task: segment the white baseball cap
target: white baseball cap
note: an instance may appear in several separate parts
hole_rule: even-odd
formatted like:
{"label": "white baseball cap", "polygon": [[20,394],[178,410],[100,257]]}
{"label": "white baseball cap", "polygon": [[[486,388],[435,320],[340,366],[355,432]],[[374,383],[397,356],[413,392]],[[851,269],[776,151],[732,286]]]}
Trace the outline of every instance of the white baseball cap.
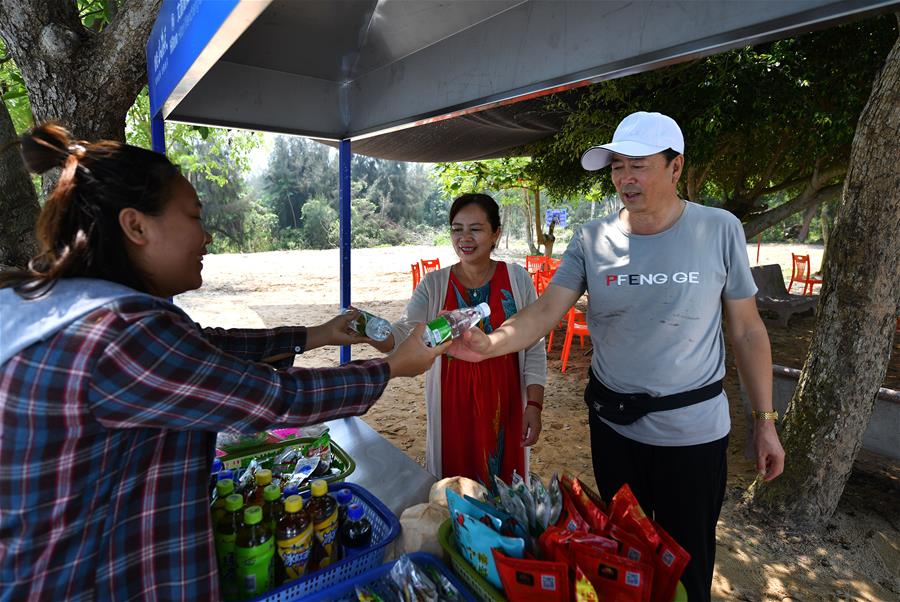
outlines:
{"label": "white baseball cap", "polygon": [[671,117],[655,112],[637,112],[629,115],[622,120],[616,129],[611,143],[590,148],[581,156],[581,163],[584,170],[594,171],[602,169],[611,163],[613,153],[630,157],[646,157],[670,149],[682,154],[684,153],[684,138],[678,125]]}

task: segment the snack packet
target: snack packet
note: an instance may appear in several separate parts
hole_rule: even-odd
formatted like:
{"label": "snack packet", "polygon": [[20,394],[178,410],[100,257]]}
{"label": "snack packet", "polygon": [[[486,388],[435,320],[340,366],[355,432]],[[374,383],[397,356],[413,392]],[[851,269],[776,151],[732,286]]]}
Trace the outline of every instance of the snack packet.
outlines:
{"label": "snack packet", "polygon": [[506,598],[511,602],[570,602],[568,567],[567,563],[524,559],[515,559],[507,556],[496,549],[492,551]]}
{"label": "snack packet", "polygon": [[525,545],[523,538],[502,536],[490,527],[468,515],[457,512],[452,512],[453,525],[457,546],[465,559],[483,576],[493,585],[498,588],[503,588],[491,550],[498,549],[508,556],[516,558],[523,558]]}
{"label": "snack packet", "polygon": [[660,540],[651,521],[643,511],[628,484],[626,482],[613,497],[609,510],[609,518],[611,522],[647,541],[654,550],[658,547]]}
{"label": "snack packet", "polygon": [[547,488],[551,507],[549,522],[548,524],[552,525],[556,524],[562,511],[562,497],[560,488],[558,475],[554,473]]}
{"label": "snack packet", "polygon": [[651,602],[671,602],[674,596],[679,581],[691,557],[657,522],[653,524],[660,538],[661,542],[656,554]]}
{"label": "snack packet", "polygon": [[315,456],[310,458],[299,458],[292,473],[287,479],[284,484],[285,489],[289,486],[295,486],[299,488],[310,476],[314,474],[318,465],[320,460],[319,456]]}
{"label": "snack packet", "polygon": [[577,477],[564,473],[561,479],[562,488],[570,495],[573,503],[581,515],[588,523],[594,533],[602,533],[606,530],[609,519],[603,511],[605,507],[599,495],[590,490],[581,483]]}
{"label": "snack packet", "polygon": [[583,571],[577,566],[575,568],[575,598],[576,602],[599,602],[599,597],[593,585]]}
{"label": "snack packet", "polygon": [[531,494],[534,500],[536,528],[538,532],[542,532],[550,525],[551,505],[550,497],[539,476],[533,473],[529,474]]}
{"label": "snack packet", "polygon": [[581,515],[574,504],[569,494],[564,489],[562,492],[562,499],[563,511],[556,525],[563,527],[571,531],[581,531],[586,532],[590,531],[590,525]]}
{"label": "snack packet", "polygon": [[650,543],[643,540],[640,536],[625,530],[617,525],[612,525],[609,534],[612,539],[618,542],[618,554],[623,557],[627,558],[634,561],[650,564],[655,564],[655,550]]}
{"label": "snack packet", "polygon": [[407,555],[402,555],[390,570],[390,578],[399,588],[402,593],[402,600],[413,602],[427,602],[438,600],[438,589],[432,580],[411,561]]}
{"label": "snack packet", "polygon": [[500,498],[500,503],[503,509],[517,521],[522,525],[524,529],[528,530],[528,518],[527,511],[521,498],[508,486],[498,477],[494,477],[496,487]]}
{"label": "snack packet", "polygon": [[620,556],[597,550],[584,544],[573,543],[572,549],[577,567],[581,569],[594,587],[599,598],[604,601],[623,602],[649,602],[653,576],[653,565],[636,562]]}
{"label": "snack packet", "polygon": [[451,513],[455,510],[470,515],[495,529],[501,535],[525,538],[529,536],[523,526],[519,524],[517,520],[503,510],[486,503],[479,501],[468,496],[459,496],[455,491],[447,489],[446,494],[448,507]]}
{"label": "snack packet", "polygon": [[330,470],[332,461],[331,443],[330,434],[326,432],[312,442],[300,446],[301,455],[308,458],[315,456],[319,456],[319,462],[312,476],[317,477],[326,476]]}
{"label": "snack packet", "polygon": [[529,532],[536,535],[539,534],[536,524],[535,515],[535,503],[530,490],[524,479],[513,470],[510,484],[510,488],[522,501],[525,508],[527,519],[526,527]]}

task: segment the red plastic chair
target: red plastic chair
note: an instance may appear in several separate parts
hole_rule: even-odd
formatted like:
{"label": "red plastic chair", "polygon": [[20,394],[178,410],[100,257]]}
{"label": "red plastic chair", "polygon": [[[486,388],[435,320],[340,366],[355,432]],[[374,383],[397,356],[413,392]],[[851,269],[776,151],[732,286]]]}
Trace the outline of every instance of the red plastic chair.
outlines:
{"label": "red plastic chair", "polygon": [[807,295],[811,296],[813,293],[813,286],[816,284],[822,285],[824,281],[820,278],[814,277],[811,273],[809,255],[798,255],[792,253],[792,273],[790,283],[788,287],[788,293],[790,293],[795,282],[803,284],[803,295]]}
{"label": "red plastic chair", "polygon": [[590,334],[586,321],[586,317],[584,313],[572,307],[567,314],[567,318],[566,333],[563,345],[561,357],[561,372],[565,372],[571,348],[572,340],[576,334],[580,339],[580,343],[582,350],[584,347],[584,337]]}
{"label": "red plastic chair", "polygon": [[415,263],[411,264],[412,280],[412,287],[414,292],[418,284],[421,279],[421,272],[419,263]]}
{"label": "red plastic chair", "polygon": [[440,263],[439,259],[427,260],[429,259],[422,259],[420,260],[422,267],[422,275],[426,274],[432,271],[439,270],[440,268]]}
{"label": "red plastic chair", "polygon": [[546,256],[540,255],[528,255],[526,258],[526,270],[532,275],[544,269],[548,259]]}
{"label": "red plastic chair", "polygon": [[535,282],[535,287],[537,295],[540,296],[546,289],[547,285],[549,285],[555,272],[547,271],[539,271],[534,274],[533,278]]}

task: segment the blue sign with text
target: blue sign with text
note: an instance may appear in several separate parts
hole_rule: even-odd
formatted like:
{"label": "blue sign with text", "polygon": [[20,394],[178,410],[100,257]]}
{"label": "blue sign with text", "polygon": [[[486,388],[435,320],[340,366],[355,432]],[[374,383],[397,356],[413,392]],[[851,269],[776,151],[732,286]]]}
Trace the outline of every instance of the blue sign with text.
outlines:
{"label": "blue sign with text", "polygon": [[156,116],[166,101],[227,18],[240,0],[163,0],[159,14],[150,35],[146,48],[151,117]]}
{"label": "blue sign with text", "polygon": [[567,226],[567,208],[560,208],[558,209],[547,209],[545,213],[545,223],[548,228],[554,222],[559,226],[563,228]]}

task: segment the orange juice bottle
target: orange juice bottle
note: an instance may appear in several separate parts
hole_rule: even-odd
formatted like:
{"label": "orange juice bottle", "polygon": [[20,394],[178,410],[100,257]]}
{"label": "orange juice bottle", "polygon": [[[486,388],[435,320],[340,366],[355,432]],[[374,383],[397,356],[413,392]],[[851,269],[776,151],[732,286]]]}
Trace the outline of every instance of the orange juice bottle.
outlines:
{"label": "orange juice bottle", "polygon": [[314,542],[314,529],[304,507],[302,498],[298,495],[291,495],[284,501],[284,512],[279,519],[276,528],[276,540],[277,550],[280,561],[280,568],[284,571],[283,580],[287,582],[300,577],[304,575],[308,567]]}

